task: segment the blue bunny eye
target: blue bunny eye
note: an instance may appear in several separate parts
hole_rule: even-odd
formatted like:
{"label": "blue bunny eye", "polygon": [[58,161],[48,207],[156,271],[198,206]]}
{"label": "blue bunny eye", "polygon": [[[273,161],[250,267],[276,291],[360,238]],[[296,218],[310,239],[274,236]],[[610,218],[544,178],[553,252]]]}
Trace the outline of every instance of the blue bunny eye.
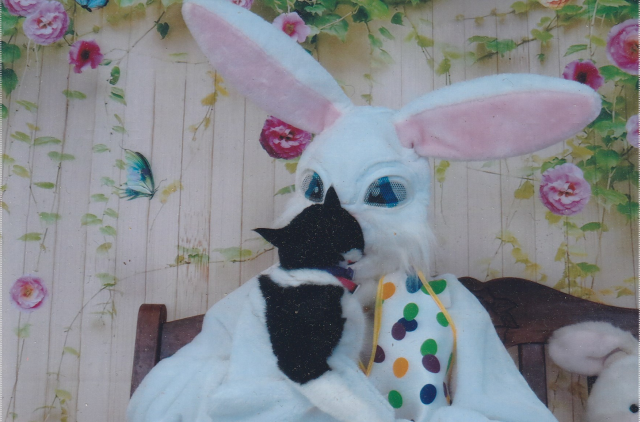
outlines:
{"label": "blue bunny eye", "polygon": [[321,203],[324,197],[324,191],[322,179],[321,180],[320,176],[315,172],[305,175],[302,184],[302,190],[306,198],[312,202]]}
{"label": "blue bunny eye", "polygon": [[379,207],[383,207],[392,208],[397,206],[407,200],[407,189],[401,178],[392,177],[382,177],[369,185],[365,194],[364,201],[367,205]]}

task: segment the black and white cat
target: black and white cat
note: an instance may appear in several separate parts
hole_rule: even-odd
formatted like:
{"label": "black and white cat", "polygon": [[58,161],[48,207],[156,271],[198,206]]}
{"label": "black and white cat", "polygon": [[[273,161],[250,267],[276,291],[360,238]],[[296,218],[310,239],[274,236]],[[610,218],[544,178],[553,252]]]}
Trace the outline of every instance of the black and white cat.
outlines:
{"label": "black and white cat", "polygon": [[319,410],[343,422],[390,422],[395,420],[393,410],[362,373],[357,362],[362,343],[364,321],[359,303],[351,294],[357,286],[351,281],[352,271],[346,266],[360,259],[364,246],[362,230],[355,218],[342,208],[335,190],[331,187],[327,192],[324,203],[307,207],[285,227],[280,229],[255,229],[261,236],[278,248],[280,266],[258,277],[259,287],[265,303],[264,320],[278,368],[291,382],[294,387],[311,401]]}

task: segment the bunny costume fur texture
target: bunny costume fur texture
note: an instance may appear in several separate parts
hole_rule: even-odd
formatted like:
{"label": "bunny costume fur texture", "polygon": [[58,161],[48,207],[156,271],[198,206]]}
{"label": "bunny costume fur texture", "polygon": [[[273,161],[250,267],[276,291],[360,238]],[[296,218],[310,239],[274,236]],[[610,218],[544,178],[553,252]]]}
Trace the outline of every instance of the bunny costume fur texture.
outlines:
{"label": "bunny costume fur texture", "polygon": [[608,323],[595,321],[576,324],[561,328],[554,333],[549,342],[549,353],[554,362],[563,369],[582,375],[598,376],[588,398],[584,422],[638,422],[638,340],[629,333]]}
{"label": "bunny costume fur texture", "polygon": [[[600,113],[600,97],[587,86],[574,82],[534,75],[497,75],[460,83],[422,96],[398,111],[377,107],[355,107],[327,71],[292,39],[256,15],[226,0],[194,0],[184,3],[183,16],[196,41],[217,71],[241,92],[272,115],[317,135],[301,157],[296,176],[296,191],[280,221],[281,227],[314,202],[321,202],[325,190],[334,186],[343,206],[361,225],[365,241],[364,257],[354,264],[355,280],[362,287],[354,294],[362,305],[374,305],[378,280],[383,276],[402,281],[416,269],[428,273],[430,230],[426,222],[430,193],[428,156],[457,160],[485,160],[525,154],[574,136]],[[394,420],[383,375],[367,379],[359,371],[352,371],[337,384],[327,383],[306,395],[291,386],[290,381],[276,373],[274,355],[253,352],[269,348],[269,339],[263,329],[264,303],[255,277],[207,311],[201,333],[192,342],[154,368],[134,393],[127,414],[130,422],[390,422]],[[442,401],[430,411],[410,417],[417,422],[550,422],[556,420],[529,388],[500,341],[484,308],[452,275],[445,275],[448,299],[447,310],[458,330],[451,385],[452,406]],[[354,406],[348,414],[331,416],[318,410],[314,403],[336,399],[334,388],[347,384],[338,396]],[[366,360],[372,349],[372,320],[368,321],[362,355]],[[361,400],[362,391],[378,388],[375,404]],[[312,196],[309,181],[315,181],[317,198]],[[431,301],[429,295],[419,293],[415,298]],[[385,188],[394,194],[379,196]],[[390,314],[382,312],[383,325]],[[273,267],[267,273],[283,270]]]}

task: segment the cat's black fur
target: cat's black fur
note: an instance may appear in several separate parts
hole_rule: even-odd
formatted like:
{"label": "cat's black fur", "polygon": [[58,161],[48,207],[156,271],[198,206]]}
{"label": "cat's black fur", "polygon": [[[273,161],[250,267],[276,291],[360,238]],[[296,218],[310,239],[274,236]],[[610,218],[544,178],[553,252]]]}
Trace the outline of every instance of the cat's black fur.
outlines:
{"label": "cat's black fur", "polygon": [[[342,337],[345,321],[342,310],[341,300],[346,291],[343,287],[335,285],[304,284],[297,286],[282,286],[265,274],[259,277],[260,288],[266,304],[266,323],[274,355],[277,359],[279,369],[294,382],[304,384],[319,377],[331,369],[327,362]],[[255,229],[259,234],[279,249],[280,267],[287,270],[300,269],[323,269],[333,267],[344,261],[343,254],[353,249],[364,250],[364,241],[362,231],[355,218],[342,208],[335,190],[331,187],[327,192],[324,204],[313,205],[305,209],[283,229]]]}

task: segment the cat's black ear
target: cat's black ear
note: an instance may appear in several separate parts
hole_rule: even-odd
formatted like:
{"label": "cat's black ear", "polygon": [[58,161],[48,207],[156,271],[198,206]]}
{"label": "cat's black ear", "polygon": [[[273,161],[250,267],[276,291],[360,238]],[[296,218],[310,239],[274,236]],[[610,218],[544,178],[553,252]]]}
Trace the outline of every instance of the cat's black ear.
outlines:
{"label": "cat's black ear", "polygon": [[282,229],[257,228],[253,230],[274,246],[276,247],[280,247],[281,233]]}
{"label": "cat's black ear", "polygon": [[334,188],[331,186],[328,190],[325,197],[324,203],[325,207],[334,208],[340,208],[341,206],[340,201],[336,192]]}

